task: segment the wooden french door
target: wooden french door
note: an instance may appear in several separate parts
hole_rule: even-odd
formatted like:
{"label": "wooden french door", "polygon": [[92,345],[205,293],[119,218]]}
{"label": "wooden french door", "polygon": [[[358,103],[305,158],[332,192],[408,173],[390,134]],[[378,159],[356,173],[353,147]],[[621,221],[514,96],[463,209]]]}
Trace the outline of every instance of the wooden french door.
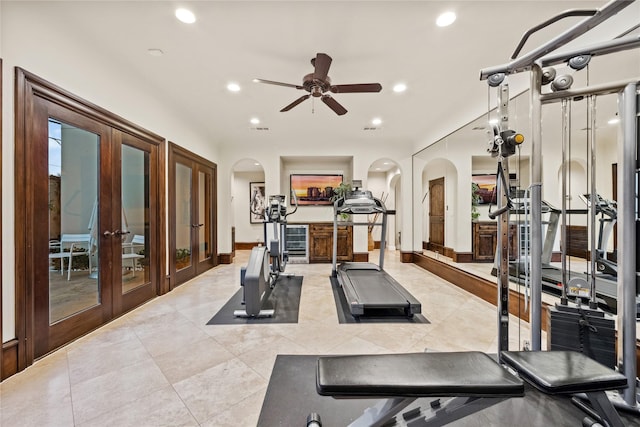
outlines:
{"label": "wooden french door", "polygon": [[429,181],[430,206],[429,213],[429,240],[428,249],[442,253],[444,250],[445,226],[445,205],[444,198],[445,194],[444,189],[444,177],[442,177],[437,179]]}
{"label": "wooden french door", "polygon": [[160,291],[159,281],[161,276],[159,220],[159,153],[161,141],[147,139],[128,122],[126,132],[119,119],[64,92],[25,72],[18,70],[17,77],[27,90],[19,93],[18,114],[24,126],[16,131],[16,157],[17,183],[24,186],[24,191],[16,200],[16,248],[17,292],[16,305],[24,324],[18,324],[18,338],[24,350],[19,358],[20,367],[101,325],[156,295]]}
{"label": "wooden french door", "polygon": [[170,217],[170,240],[169,244],[170,252],[170,264],[171,284],[172,288],[192,278],[217,265],[215,211],[216,165],[174,144],[169,145],[169,173],[170,191],[169,195]]}

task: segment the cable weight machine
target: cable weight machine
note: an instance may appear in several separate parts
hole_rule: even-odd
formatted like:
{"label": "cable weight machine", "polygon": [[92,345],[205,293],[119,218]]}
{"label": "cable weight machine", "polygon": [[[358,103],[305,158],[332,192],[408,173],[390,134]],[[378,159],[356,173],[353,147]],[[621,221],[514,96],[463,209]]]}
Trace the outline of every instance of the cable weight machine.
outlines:
{"label": "cable weight machine", "polygon": [[625,80],[572,89],[569,78],[565,76],[552,87],[552,92],[544,93],[541,86],[551,78],[546,67],[568,62],[570,67],[577,62],[571,58],[587,55],[591,57],[640,48],[640,36],[626,36],[559,53],[553,52],[613,16],[634,2],[626,0],[612,0],[594,13],[541,46],[505,64],[481,70],[480,78],[490,83],[497,78],[493,75],[505,75],[530,71],[531,121],[531,181],[533,185],[531,193],[532,218],[531,223],[531,272],[532,294],[530,320],[532,350],[541,351],[541,318],[542,312],[541,289],[542,222],[541,218],[542,170],[541,118],[543,105],[573,98],[613,94],[618,96],[621,138],[618,143],[618,186],[617,215],[618,229],[617,322],[618,337],[617,368],[627,379],[627,387],[618,393],[609,394],[609,398],[616,406],[639,414],[637,390],[636,347],[636,302],[638,283],[638,274],[636,266],[639,204],[638,199],[638,153],[640,142],[638,138],[638,110],[640,83],[640,76]]}

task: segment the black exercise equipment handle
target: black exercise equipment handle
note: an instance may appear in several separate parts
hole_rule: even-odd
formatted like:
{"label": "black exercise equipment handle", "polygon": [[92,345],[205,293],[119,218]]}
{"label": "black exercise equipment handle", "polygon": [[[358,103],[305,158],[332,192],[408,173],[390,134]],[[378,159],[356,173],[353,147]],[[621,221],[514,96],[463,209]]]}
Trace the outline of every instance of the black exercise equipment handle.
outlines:
{"label": "black exercise equipment handle", "polygon": [[504,190],[507,198],[507,202],[505,206],[493,212],[489,211],[487,216],[491,219],[494,219],[499,216],[510,210],[513,206],[509,193],[509,189],[504,172],[502,165],[502,161],[500,160],[497,167],[497,180],[501,180],[502,186],[505,190]]}
{"label": "black exercise equipment handle", "polygon": [[508,204],[503,207],[495,211],[491,212],[488,213],[488,217],[491,219],[494,219],[499,216],[508,211],[508,210],[512,207]]}

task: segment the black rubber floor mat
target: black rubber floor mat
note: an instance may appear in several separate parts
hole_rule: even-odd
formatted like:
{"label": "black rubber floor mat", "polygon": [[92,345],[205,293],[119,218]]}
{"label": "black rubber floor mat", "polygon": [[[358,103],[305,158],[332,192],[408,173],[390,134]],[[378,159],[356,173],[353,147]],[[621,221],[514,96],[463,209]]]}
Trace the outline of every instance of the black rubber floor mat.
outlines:
{"label": "black rubber floor mat", "polygon": [[415,323],[426,324],[430,323],[428,319],[421,314],[416,314],[412,317],[407,317],[401,310],[381,309],[371,309],[367,310],[366,315],[356,318],[352,315],[344,294],[336,278],[330,277],[331,285],[336,306],[339,323],[343,324],[346,323]]}
{"label": "black rubber floor mat", "polygon": [[298,323],[299,309],[303,276],[281,276],[278,280],[267,302],[269,306],[263,308],[268,309],[272,308],[276,310],[273,317],[257,318],[243,318],[234,316],[234,311],[243,308],[242,301],[242,288],[237,291],[231,298],[207,323],[207,325],[250,324],[289,323]]}
{"label": "black rubber floor mat", "polygon": [[[322,396],[317,393],[316,388],[317,355],[278,355],[273,368],[257,425],[263,427],[305,425],[307,415],[312,412],[319,413],[323,426],[345,426],[361,415],[365,409],[379,401],[371,399],[334,399],[329,396]],[[540,426],[569,427],[580,425],[586,414],[573,405],[567,396],[547,396],[525,383],[525,398],[511,398],[473,414],[454,423],[457,426]],[[425,412],[431,409],[430,402],[435,399],[424,398],[416,400],[402,412],[425,408]],[[639,426],[639,419],[620,411],[625,426]],[[402,419],[402,415],[398,415],[396,419]]]}

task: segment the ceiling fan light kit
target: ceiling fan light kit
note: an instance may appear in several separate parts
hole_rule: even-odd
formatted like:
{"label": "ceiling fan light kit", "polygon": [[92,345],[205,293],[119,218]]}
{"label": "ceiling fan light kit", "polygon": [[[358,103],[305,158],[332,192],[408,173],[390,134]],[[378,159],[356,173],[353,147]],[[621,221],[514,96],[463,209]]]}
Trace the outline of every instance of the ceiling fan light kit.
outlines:
{"label": "ceiling fan light kit", "polygon": [[299,90],[304,90],[310,93],[302,96],[280,110],[282,112],[288,111],[312,96],[320,98],[324,104],[325,104],[338,115],[343,115],[348,112],[340,103],[327,92],[334,93],[372,93],[382,91],[382,86],[378,83],[332,85],[331,80],[328,74],[332,61],[331,57],[324,53],[317,53],[316,57],[311,59],[311,63],[314,68],[314,72],[304,76],[302,85],[297,85],[262,79],[255,79],[254,81],[262,83],[295,88]]}

